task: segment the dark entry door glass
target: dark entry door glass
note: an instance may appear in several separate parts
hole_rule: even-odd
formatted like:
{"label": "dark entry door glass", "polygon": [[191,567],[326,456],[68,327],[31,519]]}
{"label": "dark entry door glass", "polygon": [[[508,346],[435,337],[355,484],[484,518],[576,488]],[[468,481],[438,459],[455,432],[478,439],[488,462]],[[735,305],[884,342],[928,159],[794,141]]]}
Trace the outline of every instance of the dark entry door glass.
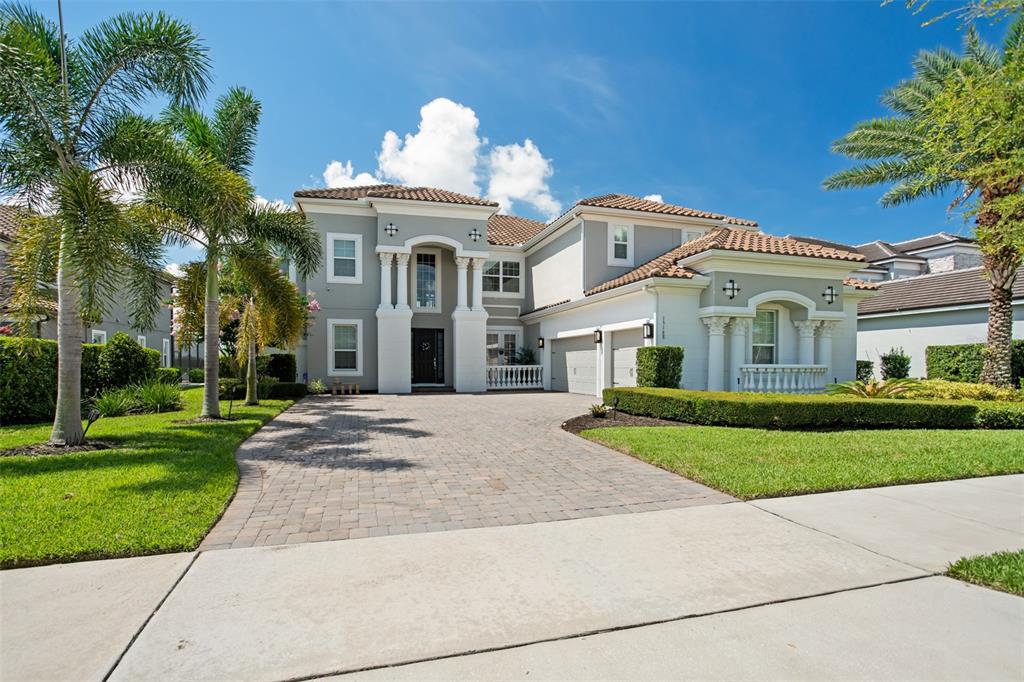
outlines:
{"label": "dark entry door glass", "polygon": [[444,384],[444,329],[412,329],[412,384]]}

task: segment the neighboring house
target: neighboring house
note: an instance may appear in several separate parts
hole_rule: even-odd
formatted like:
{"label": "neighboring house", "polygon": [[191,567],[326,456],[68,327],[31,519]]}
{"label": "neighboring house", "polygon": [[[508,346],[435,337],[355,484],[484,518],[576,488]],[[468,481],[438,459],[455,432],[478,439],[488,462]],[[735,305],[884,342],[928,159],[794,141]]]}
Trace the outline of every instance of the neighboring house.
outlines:
{"label": "neighboring house", "polygon": [[[295,203],[313,220],[324,239],[325,267],[296,284],[313,293],[321,306],[298,353],[300,375],[329,383],[358,383],[362,389],[406,394],[416,387],[449,387],[461,392],[516,388],[539,388],[598,395],[604,387],[636,385],[635,350],[644,345],[681,345],[685,350],[683,385],[694,389],[806,392],[855,377],[857,303],[874,293],[875,285],[850,279],[850,274],[864,267],[865,257],[848,249],[762,234],[754,221],[616,194],[580,200],[566,214],[547,224],[497,213],[496,203],[439,189],[377,185],[295,191]],[[534,365],[509,364],[525,348],[537,357]]]}
{"label": "neighboring house", "polygon": [[[989,284],[979,266],[882,282],[879,296],[861,302],[858,311],[858,358],[873,361],[877,369],[879,356],[895,347],[901,347],[911,357],[911,377],[925,377],[927,372],[925,354],[926,346],[986,342],[989,301]],[[1024,269],[1018,271],[1013,291],[1013,338],[1024,338]]]}
{"label": "neighboring house", "polygon": [[[128,333],[144,346],[161,351],[161,365],[169,368],[173,363],[173,338],[171,334],[171,310],[163,305],[158,312],[152,328],[140,331],[132,327],[129,313],[125,307],[125,296],[119,296],[108,304],[108,312],[99,324],[84,327],[84,341],[88,343],[106,343],[117,331]],[[9,285],[6,258],[10,246],[16,238],[17,226],[24,212],[20,208],[0,204],[0,304],[5,303]],[[39,337],[56,340],[56,305],[51,302],[46,305],[47,310],[39,316],[37,326]],[[170,300],[173,280],[164,273],[160,273],[161,302]]]}
{"label": "neighboring house", "polygon": [[791,237],[817,244],[852,250],[865,256],[866,265],[853,274],[859,279],[874,282],[918,276],[981,266],[981,253],[976,241],[972,238],[944,232],[934,234],[901,242],[873,241],[853,247],[814,238],[795,236]]}

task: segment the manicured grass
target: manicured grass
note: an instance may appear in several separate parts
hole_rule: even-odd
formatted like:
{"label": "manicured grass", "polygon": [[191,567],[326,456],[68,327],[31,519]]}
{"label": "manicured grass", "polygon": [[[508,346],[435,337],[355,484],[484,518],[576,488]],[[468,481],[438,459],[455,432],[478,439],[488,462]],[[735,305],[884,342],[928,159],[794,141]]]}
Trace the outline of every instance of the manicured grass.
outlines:
{"label": "manicured grass", "polygon": [[650,463],[744,499],[752,499],[848,489],[1024,472],[1024,431],[909,430],[880,430],[815,432],[696,426],[692,427],[617,427],[586,430],[581,436],[635,456]]}
{"label": "manicured grass", "polygon": [[1024,550],[1014,552],[1010,551],[961,559],[950,566],[948,573],[951,577],[1018,595],[1024,597]]}
{"label": "manicured grass", "polygon": [[[184,390],[185,409],[178,412],[99,419],[88,432],[89,439],[116,443],[114,449],[53,456],[0,456],[0,567],[190,550],[198,545],[234,493],[238,476],[234,453],[240,443],[264,423],[290,405],[291,401],[267,400],[257,407],[245,407],[235,402],[231,421],[176,423],[196,416],[200,411],[202,388]],[[50,424],[0,428],[0,450],[45,441],[49,434]],[[227,402],[221,408],[227,415]]]}

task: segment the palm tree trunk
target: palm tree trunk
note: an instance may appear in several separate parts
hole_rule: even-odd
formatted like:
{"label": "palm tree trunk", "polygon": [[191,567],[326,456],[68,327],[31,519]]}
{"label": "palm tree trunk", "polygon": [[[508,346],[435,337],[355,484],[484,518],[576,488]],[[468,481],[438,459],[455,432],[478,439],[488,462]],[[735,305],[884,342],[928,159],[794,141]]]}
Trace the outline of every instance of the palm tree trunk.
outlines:
{"label": "palm tree trunk", "polygon": [[221,418],[219,399],[219,354],[220,350],[219,297],[219,284],[218,259],[214,250],[210,249],[207,256],[206,271],[206,294],[204,316],[204,335],[205,349],[204,372],[204,396],[201,417]]}
{"label": "palm tree trunk", "polygon": [[990,297],[986,349],[980,381],[1000,387],[1012,387],[1012,289],[1016,276],[1016,270],[1020,260],[1014,253],[992,255],[987,253],[983,258],[983,264],[990,281]]}
{"label": "palm tree trunk", "polygon": [[248,342],[247,365],[246,390],[245,405],[258,405],[258,394],[256,352],[257,353],[255,337],[251,337]]}
{"label": "palm tree trunk", "polygon": [[57,276],[58,306],[57,321],[58,364],[57,399],[55,416],[50,438],[52,444],[69,446],[82,444],[84,440],[81,412],[81,362],[84,329],[80,311],[80,292],[67,266],[67,239],[62,239],[59,255],[59,264]]}

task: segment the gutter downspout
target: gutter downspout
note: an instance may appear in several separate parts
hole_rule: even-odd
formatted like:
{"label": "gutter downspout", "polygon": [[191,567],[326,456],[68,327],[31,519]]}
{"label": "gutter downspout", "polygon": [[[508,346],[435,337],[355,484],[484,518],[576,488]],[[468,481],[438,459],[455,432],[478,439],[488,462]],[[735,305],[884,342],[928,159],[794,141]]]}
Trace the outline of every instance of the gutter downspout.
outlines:
{"label": "gutter downspout", "polygon": [[645,285],[642,289],[643,292],[653,295],[655,298],[654,317],[655,331],[655,345],[657,345],[657,337],[660,335],[663,340],[664,338],[663,324],[660,320],[660,295],[657,287],[653,287],[649,285]]}

